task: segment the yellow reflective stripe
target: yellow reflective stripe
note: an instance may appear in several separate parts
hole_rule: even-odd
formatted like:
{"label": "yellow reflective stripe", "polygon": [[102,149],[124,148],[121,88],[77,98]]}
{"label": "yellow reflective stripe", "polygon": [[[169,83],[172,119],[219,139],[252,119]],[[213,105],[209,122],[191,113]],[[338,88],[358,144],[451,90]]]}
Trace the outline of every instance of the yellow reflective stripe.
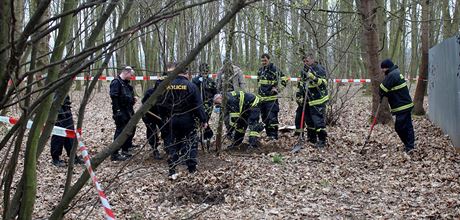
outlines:
{"label": "yellow reflective stripe", "polygon": [[401,84],[392,88],[391,87],[391,91],[393,91],[398,90],[407,86],[407,83],[405,82]]}
{"label": "yellow reflective stripe", "polygon": [[319,128],[315,130],[317,131],[315,132],[320,132],[322,130],[326,131],[325,130],[327,129],[323,128]]}
{"label": "yellow reflective stripe", "polygon": [[259,137],[260,135],[260,133],[256,131],[250,131],[249,134],[250,137]]}
{"label": "yellow reflective stripe", "polygon": [[255,99],[251,105],[251,107],[255,107],[259,102],[260,100],[259,96],[256,96]]}
{"label": "yellow reflective stripe", "polygon": [[235,132],[236,131],[240,133],[245,133],[245,130],[241,129],[235,128]]}
{"label": "yellow reflective stripe", "polygon": [[312,106],[322,104],[327,101],[329,100],[329,95],[324,96],[323,98],[315,100],[309,101],[309,105]]}
{"label": "yellow reflective stripe", "polygon": [[380,85],[380,87],[384,92],[388,92],[389,91],[383,84],[382,82]]}
{"label": "yellow reflective stripe", "polygon": [[239,117],[240,115],[240,113],[236,112],[232,112],[234,113],[230,113],[230,117]]}
{"label": "yellow reflective stripe", "polygon": [[400,75],[400,78],[403,79],[404,79],[404,77],[401,73]]}
{"label": "yellow reflective stripe", "polygon": [[295,129],[295,132],[304,132],[304,129]]}
{"label": "yellow reflective stripe", "polygon": [[232,91],[231,94],[232,96],[236,96],[236,92],[234,91]]}
{"label": "yellow reflective stripe", "polygon": [[261,85],[272,85],[277,84],[277,81],[275,80],[259,80],[258,84],[259,83]]}
{"label": "yellow reflective stripe", "polygon": [[408,109],[414,106],[415,105],[411,102],[412,103],[401,106],[397,108],[391,109],[391,112],[396,112]]}
{"label": "yellow reflective stripe", "polygon": [[260,98],[262,102],[263,101],[272,101],[277,100],[278,97],[276,95],[274,96],[263,96]]}
{"label": "yellow reflective stripe", "polygon": [[244,97],[245,99],[244,94],[244,92],[240,91],[239,102],[239,112],[241,113],[243,109],[244,101]]}

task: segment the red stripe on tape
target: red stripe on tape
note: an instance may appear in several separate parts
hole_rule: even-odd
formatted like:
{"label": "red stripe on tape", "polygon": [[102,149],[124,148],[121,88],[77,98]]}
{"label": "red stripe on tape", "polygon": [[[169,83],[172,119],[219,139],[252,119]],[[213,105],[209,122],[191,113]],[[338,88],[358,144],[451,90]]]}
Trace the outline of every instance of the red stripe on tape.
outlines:
{"label": "red stripe on tape", "polygon": [[110,217],[114,219],[115,219],[115,216],[112,210],[108,208],[104,207],[106,214]]}
{"label": "red stripe on tape", "polygon": [[18,120],[14,118],[10,117],[9,119],[9,123],[13,125],[17,123]]}
{"label": "red stripe on tape", "polygon": [[65,131],[67,139],[68,138],[76,138],[76,135],[74,131],[72,130],[68,130],[66,129]]}

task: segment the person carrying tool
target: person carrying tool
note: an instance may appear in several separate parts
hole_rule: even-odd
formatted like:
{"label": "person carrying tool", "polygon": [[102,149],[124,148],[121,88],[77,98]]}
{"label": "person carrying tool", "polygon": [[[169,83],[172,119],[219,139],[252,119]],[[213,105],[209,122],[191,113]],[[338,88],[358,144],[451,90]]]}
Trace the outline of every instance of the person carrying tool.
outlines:
{"label": "person carrying tool", "polygon": [[[135,76],[134,75],[134,71],[131,66],[126,66],[116,78],[111,82],[110,87],[110,95],[112,102],[113,119],[114,119],[116,127],[114,138],[115,139],[119,136],[131,118],[134,113],[133,107],[136,101],[134,94],[134,90],[130,83],[131,77]],[[133,156],[129,153],[129,149],[133,147],[132,141],[135,133],[135,128],[126,140],[121,147],[123,153],[119,154],[118,150],[114,152],[111,156],[111,161],[123,161]]]}
{"label": "person carrying tool", "polygon": [[[206,62],[199,65],[199,71],[200,71],[199,75],[193,78],[192,81],[198,88],[200,93],[201,98],[203,101],[203,105],[208,117],[208,123],[211,116],[213,108],[213,97],[218,93],[216,84],[214,80],[207,75],[210,74],[209,66]],[[202,137],[209,147],[209,142],[213,135],[212,129],[208,126],[202,133]]]}
{"label": "person carrying tool", "polygon": [[380,94],[380,98],[387,97],[391,109],[391,113],[396,116],[395,125],[395,130],[405,146],[405,152],[409,153],[411,151],[415,148],[414,141],[414,130],[411,117],[411,111],[414,105],[411,98],[406,82],[397,65],[394,65],[391,59],[386,59],[381,62],[381,70],[385,73],[385,77],[380,86],[379,90]]}
{"label": "person carrying tool", "polygon": [[[159,144],[159,136],[158,134],[161,129],[161,137],[164,143],[164,146],[168,146],[168,142],[166,144],[167,130],[164,125],[165,123],[160,116],[160,110],[157,104],[153,105],[149,110],[142,118],[142,119],[146,127],[146,133],[149,145],[153,148],[153,157],[157,160],[161,160],[162,158],[158,148]],[[164,77],[166,77],[165,72],[155,83],[154,87],[151,88],[146,91],[142,100],[141,99],[143,105],[147,100],[155,91],[158,85],[162,82]],[[160,96],[159,98],[156,100],[160,100]]]}
{"label": "person carrying tool", "polygon": [[[241,144],[244,138],[245,133],[249,125],[250,130],[249,135],[249,148],[255,148],[259,146],[258,138],[260,137],[260,133],[263,129],[262,123],[259,123],[260,111],[258,107],[260,99],[256,95],[249,93],[241,91],[237,92],[234,91],[226,93],[227,98],[226,113],[229,114],[230,124],[234,129],[232,140],[232,144],[227,148],[231,149]],[[214,96],[214,103],[217,109],[222,104],[223,98],[223,94],[218,94]]]}
{"label": "person carrying tool", "polygon": [[280,91],[280,86],[285,87],[287,83],[288,79],[274,64],[270,62],[270,56],[267,54],[262,54],[261,58],[261,62],[263,66],[258,70],[258,95],[261,97],[259,106],[261,111],[262,121],[265,125],[265,129],[269,140],[278,140],[278,117],[279,109],[278,94]]}
{"label": "person carrying tool", "polygon": [[[180,164],[181,160],[185,160],[189,172],[192,173],[196,172],[197,160],[197,140],[195,119],[198,119],[203,129],[207,128],[207,118],[198,89],[193,83],[189,81],[189,74],[183,70],[167,87],[162,99],[158,104],[161,113],[161,117],[167,120],[166,129],[168,129],[168,141],[171,141],[171,145],[166,148],[169,155],[168,161],[169,171],[169,178],[174,179],[177,177],[176,172],[176,166]],[[172,71],[176,68],[177,64],[168,62],[167,66],[168,72]]]}
{"label": "person carrying tool", "polygon": [[[304,67],[301,73],[301,79],[298,83],[298,91],[296,94],[296,102],[298,103],[298,107],[296,111],[295,122],[296,128],[295,135],[301,135],[304,131],[304,125],[307,124],[307,135],[309,143],[316,144],[317,149],[325,147],[327,135],[326,128],[325,117],[326,103],[329,99],[327,88],[327,79],[326,70],[319,63],[315,62],[315,57],[311,53],[303,56]],[[302,121],[302,113],[304,116],[305,121]]]}

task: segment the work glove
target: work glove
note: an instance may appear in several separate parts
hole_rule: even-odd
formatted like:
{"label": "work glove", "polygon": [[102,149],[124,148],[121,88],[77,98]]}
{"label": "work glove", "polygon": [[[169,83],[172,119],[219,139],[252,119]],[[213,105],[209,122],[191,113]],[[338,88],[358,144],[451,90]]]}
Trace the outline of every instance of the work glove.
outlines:
{"label": "work glove", "polygon": [[314,74],[310,71],[311,72],[308,72],[307,76],[309,79],[314,80],[316,78]]}

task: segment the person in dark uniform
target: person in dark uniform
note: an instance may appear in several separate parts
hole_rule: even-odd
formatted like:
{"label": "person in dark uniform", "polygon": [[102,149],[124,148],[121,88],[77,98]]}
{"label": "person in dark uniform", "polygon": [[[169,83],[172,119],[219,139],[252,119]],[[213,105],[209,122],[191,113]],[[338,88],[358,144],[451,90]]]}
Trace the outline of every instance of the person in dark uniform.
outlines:
{"label": "person in dark uniform", "polygon": [[[134,75],[134,71],[131,66],[126,66],[121,72],[118,77],[113,80],[110,85],[110,95],[112,102],[113,119],[114,119],[116,127],[114,138],[115,139],[118,137],[129,121],[134,113],[133,107],[136,101],[133,88],[130,84],[131,77],[135,76]],[[129,149],[133,147],[132,140],[134,136],[135,132],[135,127],[132,132],[122,146],[121,145],[122,153],[120,154],[117,149],[111,156],[111,161],[122,161],[127,159],[132,156],[129,152]]]}
{"label": "person in dark uniform", "polygon": [[[159,139],[160,137],[159,132],[161,129],[161,136],[164,142],[166,139],[166,130],[164,124],[165,124],[161,117],[160,111],[158,105],[154,105],[147,113],[142,119],[146,127],[146,133],[149,145],[153,148],[153,157],[157,160],[161,160],[162,158],[158,148],[159,144]],[[156,81],[154,87],[149,89],[145,92],[144,96],[141,101],[142,101],[143,105],[149,97],[154,93],[157,87],[162,81],[166,74],[163,74],[160,79]]]}
{"label": "person in dark uniform", "polygon": [[267,54],[262,54],[261,58],[262,66],[258,71],[258,94],[261,98],[259,107],[260,107],[262,118],[262,120],[265,125],[266,134],[270,140],[278,140],[278,122],[279,104],[277,95],[280,91],[280,86],[285,87],[288,79],[274,64],[270,62],[270,56]]}
{"label": "person in dark uniform", "polygon": [[[51,144],[50,149],[51,147],[52,164],[58,167],[65,167],[64,161],[60,159],[62,152],[63,148],[65,149],[68,156],[69,156],[72,148],[74,139],[55,135],[52,135],[51,140]],[[61,107],[58,112],[57,120],[54,126],[62,127],[67,129],[74,130],[74,122],[72,117],[70,97],[67,95]],[[74,162],[77,164],[83,164],[82,158],[76,156]]]}
{"label": "person in dark uniform", "polygon": [[[210,74],[209,65],[206,63],[202,63],[199,67],[200,74],[192,79],[192,82],[197,86],[204,104],[204,108],[207,114],[209,120],[211,116],[213,108],[213,97],[218,93],[217,86],[214,80],[207,76]],[[213,135],[213,132],[209,126],[208,126],[202,134],[205,142],[209,143]]]}
{"label": "person in dark uniform", "polygon": [[413,123],[412,125],[411,112],[414,105],[411,98],[406,82],[397,65],[396,65],[389,59],[384,59],[381,64],[381,70],[385,73],[385,77],[380,86],[379,90],[381,99],[385,96],[387,97],[391,109],[391,113],[396,116],[395,125],[395,129],[398,135],[405,146],[405,152],[409,153],[411,151],[415,148],[414,140],[415,142]]}
{"label": "person in dark uniform", "polygon": [[[159,105],[162,113],[162,117],[167,119],[168,138],[172,145],[167,147],[167,151],[169,155],[168,161],[169,171],[169,178],[174,179],[177,177],[176,172],[176,168],[184,159],[190,173],[196,172],[197,160],[197,144],[198,139],[196,130],[197,128],[195,121],[197,118],[204,130],[207,126],[207,116],[203,107],[203,103],[201,99],[200,94],[196,85],[189,81],[189,75],[185,72],[180,72],[167,88]],[[176,63],[168,63],[167,68],[168,72],[173,71],[176,67]]]}
{"label": "person in dark uniform", "polygon": [[[249,144],[250,148],[256,148],[259,144],[258,140],[260,136],[260,133],[263,129],[263,125],[259,121],[260,115],[259,102],[260,98],[253,94],[241,91],[237,92],[233,91],[226,93],[227,99],[226,111],[229,115],[230,121],[230,126],[234,127],[234,132],[232,140],[232,144],[228,147],[231,148],[235,147],[241,144],[244,138],[248,125],[250,130],[249,135]],[[214,103],[217,107],[221,105],[223,98],[222,94],[217,94],[214,98]]]}
{"label": "person in dark uniform", "polygon": [[[296,127],[296,135],[298,135],[304,131],[300,129],[302,111],[304,102],[307,101],[304,114],[304,126],[306,123],[308,141],[316,145],[317,148],[325,148],[327,135],[325,117],[326,103],[329,99],[327,88],[327,76],[325,68],[315,61],[313,54],[309,54],[303,57],[304,67],[301,73],[301,79],[298,83],[298,91],[296,94],[296,100],[298,104],[298,107],[296,111],[295,123]],[[307,100],[304,100],[307,90]]]}

